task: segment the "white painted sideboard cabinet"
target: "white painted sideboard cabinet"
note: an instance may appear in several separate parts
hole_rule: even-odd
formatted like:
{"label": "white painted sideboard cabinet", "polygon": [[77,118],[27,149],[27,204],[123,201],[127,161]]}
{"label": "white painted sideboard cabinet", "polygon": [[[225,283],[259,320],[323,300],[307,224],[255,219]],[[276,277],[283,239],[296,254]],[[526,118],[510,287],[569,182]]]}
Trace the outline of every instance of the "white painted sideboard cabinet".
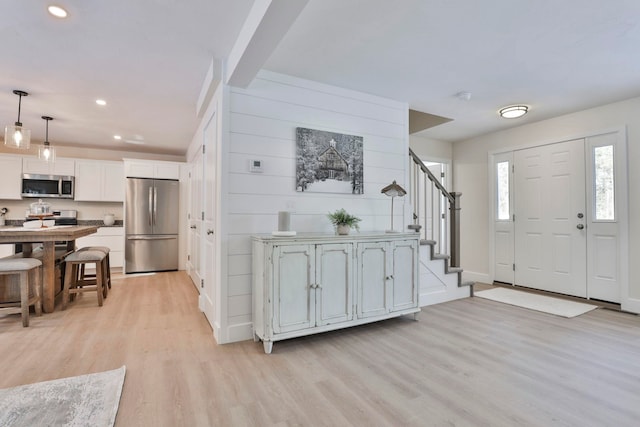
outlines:
{"label": "white painted sideboard cabinet", "polygon": [[363,233],[344,236],[321,234],[303,234],[292,237],[252,236],[253,258],[253,328],[255,341],[262,340],[265,353],[271,353],[275,341],[347,327],[419,312],[418,255],[419,237],[417,233]]}

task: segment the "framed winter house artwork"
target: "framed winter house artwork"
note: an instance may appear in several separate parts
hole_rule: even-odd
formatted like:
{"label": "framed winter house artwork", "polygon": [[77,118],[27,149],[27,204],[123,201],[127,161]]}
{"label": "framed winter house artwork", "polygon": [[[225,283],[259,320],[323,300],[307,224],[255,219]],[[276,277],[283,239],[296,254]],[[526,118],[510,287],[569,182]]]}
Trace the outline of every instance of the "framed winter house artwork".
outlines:
{"label": "framed winter house artwork", "polygon": [[355,194],[363,194],[363,137],[303,128],[296,128],[296,190],[302,192],[344,193]]}

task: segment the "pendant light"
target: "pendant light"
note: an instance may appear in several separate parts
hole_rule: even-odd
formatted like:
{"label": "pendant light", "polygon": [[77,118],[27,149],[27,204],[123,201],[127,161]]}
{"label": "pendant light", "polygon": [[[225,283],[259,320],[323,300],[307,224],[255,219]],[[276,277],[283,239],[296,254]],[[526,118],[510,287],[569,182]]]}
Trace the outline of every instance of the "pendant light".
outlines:
{"label": "pendant light", "polygon": [[22,123],[20,122],[21,104],[21,98],[24,96],[29,96],[27,92],[20,90],[13,90],[13,93],[19,96],[18,118],[14,125],[7,125],[5,128],[5,135],[4,144],[9,147],[21,149],[25,150],[30,148],[30,143],[31,131],[22,127]]}
{"label": "pendant light", "polygon": [[48,129],[49,121],[53,120],[53,118],[48,116],[42,116],[42,119],[46,120],[46,136],[42,146],[38,146],[38,156],[40,160],[47,162],[54,162],[55,158],[55,151],[48,140]]}

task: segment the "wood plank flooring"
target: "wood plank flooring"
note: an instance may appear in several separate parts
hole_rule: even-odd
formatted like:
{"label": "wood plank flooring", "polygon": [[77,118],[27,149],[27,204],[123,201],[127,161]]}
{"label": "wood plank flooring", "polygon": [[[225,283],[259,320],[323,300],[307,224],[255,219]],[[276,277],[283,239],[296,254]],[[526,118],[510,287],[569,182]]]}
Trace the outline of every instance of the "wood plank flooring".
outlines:
{"label": "wood plank flooring", "polygon": [[250,341],[217,346],[207,321],[197,308],[197,292],[183,271],[114,279],[113,288],[101,309],[92,293],[83,295],[66,310],[31,318],[31,326],[23,329],[18,315],[0,316],[0,388],[128,366],[116,427],[127,426],[477,426],[637,426],[640,419],[640,318],[601,308],[570,320],[478,298],[470,298],[423,308],[418,321],[407,318],[393,319],[355,328],[275,343],[272,355],[264,355],[261,344]]}

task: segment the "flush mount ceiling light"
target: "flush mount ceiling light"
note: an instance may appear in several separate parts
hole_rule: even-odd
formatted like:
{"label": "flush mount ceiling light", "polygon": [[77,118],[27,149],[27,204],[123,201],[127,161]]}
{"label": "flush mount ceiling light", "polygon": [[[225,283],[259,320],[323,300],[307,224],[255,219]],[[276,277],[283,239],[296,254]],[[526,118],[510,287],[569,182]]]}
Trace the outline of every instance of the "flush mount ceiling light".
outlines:
{"label": "flush mount ceiling light", "polygon": [[115,135],[112,137],[116,140],[120,140],[123,138],[119,135]]}
{"label": "flush mount ceiling light", "polygon": [[48,140],[48,129],[49,121],[53,120],[53,118],[48,116],[41,116],[46,122],[46,136],[42,146],[38,146],[38,158],[46,162],[53,162],[55,159],[55,151]]}
{"label": "flush mount ceiling light", "polygon": [[26,150],[30,148],[30,130],[22,127],[22,123],[20,122],[21,104],[21,98],[24,96],[29,96],[27,92],[20,90],[13,90],[13,93],[19,96],[18,118],[14,125],[7,125],[5,128],[5,137],[4,142],[5,146]]}
{"label": "flush mount ceiling light", "polygon": [[52,15],[58,18],[66,18],[68,15],[67,11],[63,8],[59,6],[55,5],[49,5],[47,11]]}
{"label": "flush mount ceiling light", "polygon": [[105,100],[101,99],[96,99],[96,101],[95,101],[97,105],[102,106],[106,106],[107,102]]}
{"label": "flush mount ceiling light", "polygon": [[528,106],[524,105],[514,105],[508,106],[500,109],[499,113],[501,117],[509,119],[514,118],[518,118],[524,115],[528,112]]}

